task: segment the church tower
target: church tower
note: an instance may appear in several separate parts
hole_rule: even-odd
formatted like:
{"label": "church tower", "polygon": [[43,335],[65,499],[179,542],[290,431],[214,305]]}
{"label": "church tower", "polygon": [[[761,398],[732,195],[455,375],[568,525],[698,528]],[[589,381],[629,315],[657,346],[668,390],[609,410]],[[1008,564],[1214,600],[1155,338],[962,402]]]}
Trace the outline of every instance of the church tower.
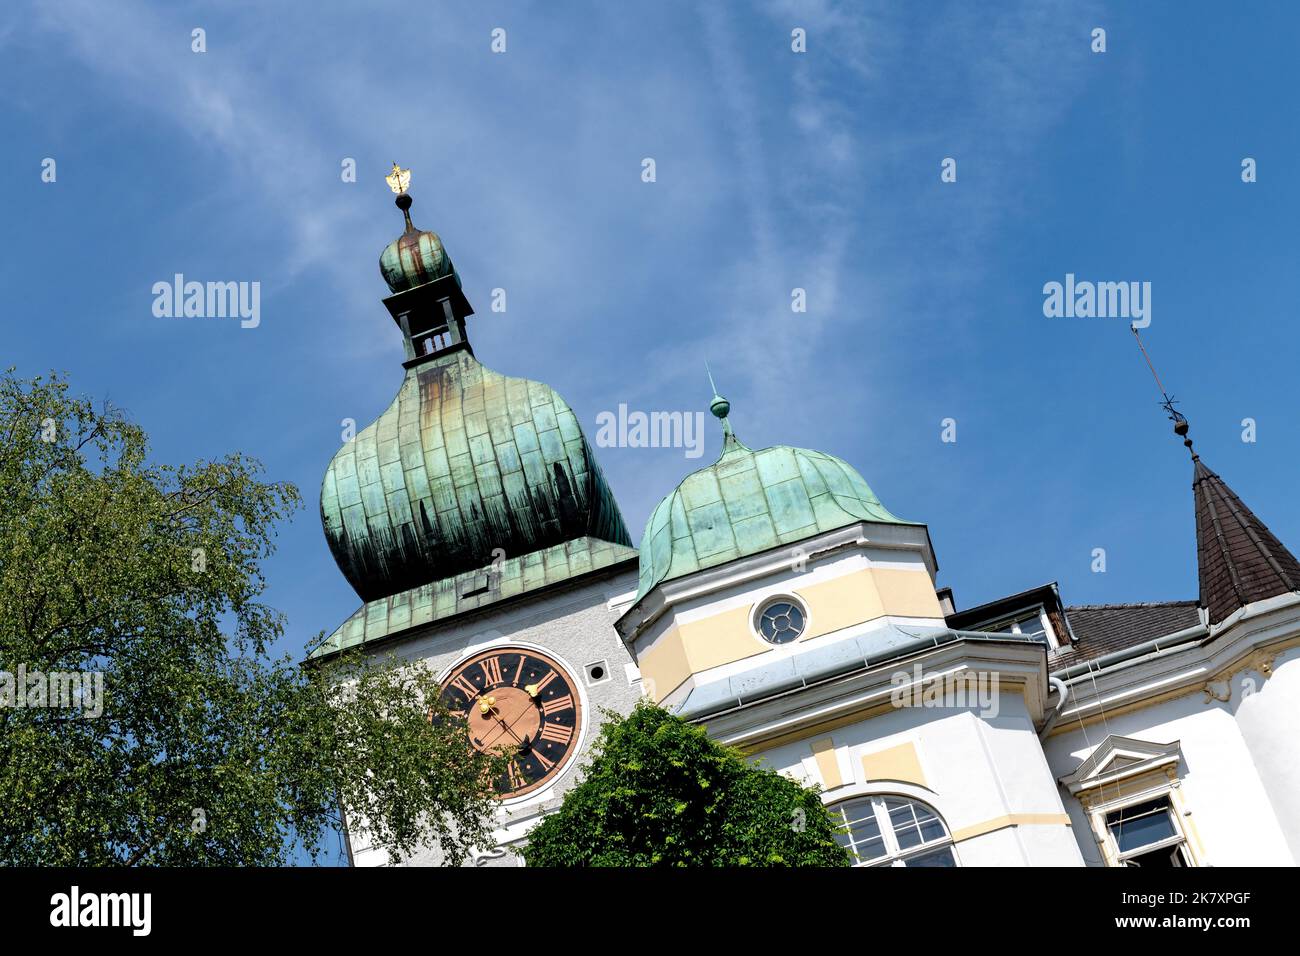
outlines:
{"label": "church tower", "polygon": [[[338,451],[327,468],[321,490],[321,520],[328,544],[341,571],[364,604],[310,655],[318,660],[349,650],[395,654],[433,669],[453,710],[467,711],[473,745],[492,749],[506,730],[525,743],[507,774],[497,783],[501,848],[475,862],[496,865],[514,862],[510,847],[568,787],[604,708],[627,711],[639,695],[636,674],[613,629],[612,598],[635,588],[636,558],[618,506],[572,409],[557,392],[540,382],[506,376],[480,363],[471,346],[465,320],[474,314],[439,235],[415,227],[410,216],[409,171],[395,167],[389,179],[406,228],[380,255],[380,270],[391,294],[383,300],[405,347],[404,374],[397,396],[385,412]],[[386,864],[386,851],[369,844],[363,821],[348,820],[352,854],[358,865]],[[433,849],[410,863],[438,862]],[[473,703],[492,699],[487,717]]]}

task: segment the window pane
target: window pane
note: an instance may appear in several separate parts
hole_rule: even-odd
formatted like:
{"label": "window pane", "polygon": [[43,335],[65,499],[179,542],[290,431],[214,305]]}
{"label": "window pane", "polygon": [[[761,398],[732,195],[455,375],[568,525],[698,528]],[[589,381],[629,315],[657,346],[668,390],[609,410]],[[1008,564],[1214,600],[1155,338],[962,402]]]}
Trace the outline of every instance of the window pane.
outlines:
{"label": "window pane", "polygon": [[945,835],[944,826],[936,819],[921,823],[921,834],[924,842],[931,842],[943,838]]}
{"label": "window pane", "polygon": [[856,846],[856,852],[859,862],[868,862],[882,857],[886,855],[886,850],[883,838],[879,838]]}
{"label": "window pane", "polygon": [[855,843],[861,843],[881,839],[879,826],[873,818],[859,821],[850,827],[851,836]]}
{"label": "window pane", "polygon": [[1019,624],[1020,633],[1024,636],[1032,637],[1038,640],[1046,640],[1046,629],[1042,622],[1041,614],[1036,613],[1031,616],[1020,621]]}
{"label": "window pane", "polygon": [[944,847],[907,859],[903,864],[908,867],[956,867],[956,862],[951,847]]}
{"label": "window pane", "polygon": [[912,824],[916,819],[913,808],[913,804],[909,801],[905,801],[890,797],[886,802],[891,822],[896,826]]}
{"label": "window pane", "polygon": [[895,835],[901,849],[906,850],[920,845],[923,841],[919,829],[914,825],[902,828],[895,827]]}
{"label": "window pane", "polygon": [[1170,815],[1167,801],[1161,800],[1115,811],[1107,815],[1107,820],[1121,853],[1125,853],[1176,835],[1176,830]]}
{"label": "window pane", "polygon": [[865,819],[875,820],[874,810],[869,800],[853,801],[838,805],[835,809],[846,823],[852,824]]}

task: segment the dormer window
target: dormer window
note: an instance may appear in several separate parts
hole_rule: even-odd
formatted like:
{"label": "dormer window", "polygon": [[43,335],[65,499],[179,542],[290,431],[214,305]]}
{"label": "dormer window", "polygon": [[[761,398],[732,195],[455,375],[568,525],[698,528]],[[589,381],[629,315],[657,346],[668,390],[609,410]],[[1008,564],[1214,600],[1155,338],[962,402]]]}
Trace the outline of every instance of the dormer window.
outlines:
{"label": "dormer window", "polygon": [[1051,624],[1043,608],[1040,606],[1017,613],[1009,618],[1005,618],[985,626],[980,626],[973,629],[995,633],[1013,634],[1031,638],[1045,644],[1050,648],[1056,647],[1057,643]]}
{"label": "dormer window", "polygon": [[1051,650],[1069,646],[1072,642],[1069,623],[1056,584],[1047,584],[975,607],[947,614],[945,618],[949,628],[959,631],[1012,635],[1041,643]]}

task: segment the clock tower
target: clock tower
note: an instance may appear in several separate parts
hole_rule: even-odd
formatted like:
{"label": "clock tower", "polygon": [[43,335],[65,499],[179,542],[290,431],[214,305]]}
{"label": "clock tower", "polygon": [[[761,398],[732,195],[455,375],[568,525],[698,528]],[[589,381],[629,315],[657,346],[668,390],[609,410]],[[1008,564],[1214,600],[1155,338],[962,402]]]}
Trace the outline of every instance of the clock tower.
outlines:
{"label": "clock tower", "polygon": [[[321,491],[321,521],[332,556],[364,604],[310,655],[324,659],[348,650],[395,655],[435,671],[450,709],[467,721],[472,745],[486,749],[510,743],[518,755],[496,786],[500,801],[497,849],[474,860],[477,865],[511,865],[523,835],[574,781],[579,760],[594,736],[593,720],[606,708],[626,712],[640,695],[639,674],[613,626],[623,599],[637,588],[637,559],[619,509],[573,411],[553,389],[539,382],[505,376],[478,362],[465,323],[474,313],[441,237],[412,224],[409,172],[396,166],[388,178],[406,227],[381,253],[380,270],[391,293],[383,302],[404,345],[403,380],[391,406],[338,451],[326,470]],[[370,842],[364,820],[347,819],[350,849],[357,865],[386,864],[387,850]],[[405,861],[413,865],[440,863],[435,847]]]}

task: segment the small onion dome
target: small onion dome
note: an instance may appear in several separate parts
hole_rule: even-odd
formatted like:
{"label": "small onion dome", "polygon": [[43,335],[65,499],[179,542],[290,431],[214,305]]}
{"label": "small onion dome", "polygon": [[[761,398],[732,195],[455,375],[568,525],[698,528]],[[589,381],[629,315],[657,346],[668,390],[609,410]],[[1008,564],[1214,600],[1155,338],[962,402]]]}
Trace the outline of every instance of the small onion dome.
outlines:
{"label": "small onion dome", "polygon": [[397,197],[397,204],[404,212],[406,219],[406,231],[386,247],[380,255],[380,271],[391,291],[399,293],[456,272],[439,236],[431,231],[415,229],[408,212],[412,201],[409,195],[404,194]]}
{"label": "small onion dome", "polygon": [[727,401],[716,395],[710,410],[723,421],[725,432],[723,452],[715,463],[690,475],[652,512],[640,544],[638,599],[665,581],[778,547],[791,545],[811,536],[862,521],[911,525],[885,508],[859,473],[843,460],[819,451],[780,445],[753,451],[733,435],[726,419]]}

